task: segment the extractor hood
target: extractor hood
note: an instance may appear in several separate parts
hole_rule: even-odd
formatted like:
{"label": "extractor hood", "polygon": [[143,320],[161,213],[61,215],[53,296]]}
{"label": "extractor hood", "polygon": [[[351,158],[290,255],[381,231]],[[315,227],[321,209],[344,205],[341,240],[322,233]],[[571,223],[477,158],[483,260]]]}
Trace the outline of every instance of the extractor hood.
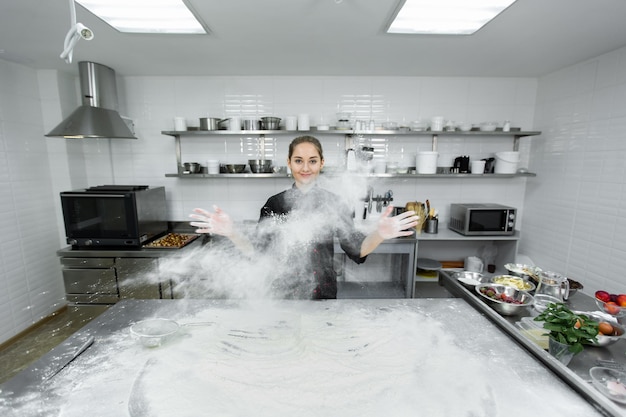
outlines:
{"label": "extractor hood", "polygon": [[114,70],[104,65],[92,62],[82,61],[79,65],[80,88],[82,99],[82,105],[45,136],[50,137],[79,138],[117,138],[136,139],[129,126],[119,114],[115,74]]}

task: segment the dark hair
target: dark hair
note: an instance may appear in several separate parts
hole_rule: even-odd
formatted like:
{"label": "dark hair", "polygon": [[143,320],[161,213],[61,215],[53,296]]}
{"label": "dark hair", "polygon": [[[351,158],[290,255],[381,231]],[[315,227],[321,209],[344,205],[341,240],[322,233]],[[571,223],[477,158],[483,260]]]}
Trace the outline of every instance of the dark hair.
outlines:
{"label": "dark hair", "polygon": [[318,139],[312,136],[304,135],[306,136],[300,136],[293,139],[289,146],[288,159],[291,159],[293,153],[296,146],[302,143],[311,143],[315,147],[318,152],[322,161],[324,159],[322,146]]}

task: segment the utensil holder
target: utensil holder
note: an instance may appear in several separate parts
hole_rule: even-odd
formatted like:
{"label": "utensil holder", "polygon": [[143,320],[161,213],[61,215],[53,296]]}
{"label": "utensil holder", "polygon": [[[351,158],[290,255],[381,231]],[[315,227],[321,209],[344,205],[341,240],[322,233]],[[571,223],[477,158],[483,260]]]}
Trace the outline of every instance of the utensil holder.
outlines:
{"label": "utensil holder", "polygon": [[430,234],[437,234],[438,232],[438,219],[427,219],[425,223],[425,227],[424,232]]}

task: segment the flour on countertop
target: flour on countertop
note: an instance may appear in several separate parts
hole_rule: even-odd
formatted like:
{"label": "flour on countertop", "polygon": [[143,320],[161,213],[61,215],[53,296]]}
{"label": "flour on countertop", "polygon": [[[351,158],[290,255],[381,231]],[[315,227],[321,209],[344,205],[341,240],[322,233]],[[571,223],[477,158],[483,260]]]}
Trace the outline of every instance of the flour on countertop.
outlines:
{"label": "flour on countertop", "polygon": [[[340,303],[305,303],[306,309],[288,308],[269,302],[243,304],[240,308],[210,308],[197,313],[176,316],[178,323],[213,322],[210,326],[184,326],[176,337],[157,348],[145,348],[133,339],[127,329],[97,340],[98,355],[87,356],[79,366],[70,367],[55,379],[53,389],[20,404],[15,413],[1,415],[82,417],[86,415],[143,417],[252,416],[394,417],[419,416],[482,417],[544,415],[567,415],[571,417],[598,415],[596,411],[544,369],[533,365],[534,359],[520,351],[513,352],[516,367],[506,360],[512,355],[498,347],[488,351],[479,351],[481,335],[464,333],[462,311],[447,310],[448,320],[439,320],[430,313],[399,302],[391,308],[376,308]],[[519,402],[523,398],[536,398],[537,392],[544,398],[561,399],[556,401]],[[509,346],[505,336],[496,334],[500,346]],[[451,325],[449,314],[460,315]]]}

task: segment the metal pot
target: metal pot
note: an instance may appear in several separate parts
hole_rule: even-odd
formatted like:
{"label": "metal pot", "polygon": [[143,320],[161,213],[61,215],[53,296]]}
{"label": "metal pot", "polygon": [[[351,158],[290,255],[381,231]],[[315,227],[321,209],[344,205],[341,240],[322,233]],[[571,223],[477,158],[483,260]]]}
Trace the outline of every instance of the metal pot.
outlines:
{"label": "metal pot", "polygon": [[279,126],[281,119],[282,118],[272,117],[261,117],[262,127],[262,129],[267,130],[279,130]]}
{"label": "metal pot", "polygon": [[225,118],[227,119],[223,119],[219,120],[218,125],[219,130],[228,130],[230,125],[230,118]]}
{"label": "metal pot", "polygon": [[218,123],[222,120],[218,118],[200,118],[200,127],[199,125],[200,130],[208,131],[217,130],[219,129]]}
{"label": "metal pot", "polygon": [[201,168],[201,166],[199,163],[193,162],[183,163],[184,170],[190,173],[196,173],[200,172]]}
{"label": "metal pot", "polygon": [[243,122],[243,129],[246,130],[259,130],[260,128],[260,120],[256,119],[244,119]]}

